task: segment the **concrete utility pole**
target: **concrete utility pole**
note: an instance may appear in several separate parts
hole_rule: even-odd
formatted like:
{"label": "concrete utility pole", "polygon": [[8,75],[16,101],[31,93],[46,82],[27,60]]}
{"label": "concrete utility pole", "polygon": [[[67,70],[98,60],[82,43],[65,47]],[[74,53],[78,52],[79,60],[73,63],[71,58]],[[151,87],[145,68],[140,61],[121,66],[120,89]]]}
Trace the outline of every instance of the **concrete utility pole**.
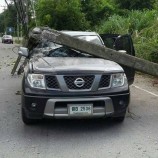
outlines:
{"label": "concrete utility pole", "polygon": [[123,53],[107,48],[103,46],[97,45],[83,40],[70,36],[59,31],[53,30],[47,28],[47,29],[44,28],[43,30],[37,29],[36,30],[34,29],[32,34],[31,34],[28,42],[28,46],[29,48],[29,44],[34,44],[38,43],[39,39],[41,39],[43,38],[56,43],[59,44],[67,46],[74,49],[86,52],[89,54],[106,59],[111,60],[118,63],[119,64],[133,68],[138,71],[155,76],[158,76],[158,64],[151,62]]}
{"label": "concrete utility pole", "polygon": [[[25,46],[26,47],[30,50],[31,50],[35,47],[41,42],[42,42],[42,39],[45,39],[61,45],[67,46],[74,49],[85,52],[91,55],[92,55],[113,61],[119,64],[133,68],[138,71],[151,75],[156,76],[158,77],[158,64],[142,59],[129,55],[125,53],[122,53],[112,49],[110,49],[104,46],[99,45],[79,39],[55,30],[51,30],[50,28],[44,28],[40,27],[42,28],[36,28],[29,34],[29,38]],[[12,71],[12,74],[14,74],[17,67],[16,65],[18,65],[20,60],[20,56],[19,56],[15,65]]]}

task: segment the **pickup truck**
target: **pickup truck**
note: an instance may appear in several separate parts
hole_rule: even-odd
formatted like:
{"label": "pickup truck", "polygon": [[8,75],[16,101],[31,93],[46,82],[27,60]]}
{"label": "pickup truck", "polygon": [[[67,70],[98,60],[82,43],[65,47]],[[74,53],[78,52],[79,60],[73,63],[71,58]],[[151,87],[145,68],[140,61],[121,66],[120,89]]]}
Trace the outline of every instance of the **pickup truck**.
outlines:
{"label": "pickup truck", "polygon": [[[26,125],[33,124],[44,118],[74,119],[79,118],[104,118],[109,117],[118,122],[123,122],[130,99],[130,92],[129,85],[133,83],[134,79],[134,70],[130,68],[121,66],[113,61],[102,59],[77,50],[53,43],[52,44],[51,49],[45,50],[41,53],[41,49],[36,49],[36,53],[32,53],[30,58],[30,53],[27,48],[20,47],[19,54],[25,57],[29,57],[28,65],[25,70],[22,82],[22,120]],[[125,53],[129,53],[130,55],[134,55],[134,47],[130,35],[126,35],[122,36],[114,34],[106,34],[100,35],[94,32],[68,31],[61,31],[64,33],[77,38],[114,49],[120,51],[124,50]]]}

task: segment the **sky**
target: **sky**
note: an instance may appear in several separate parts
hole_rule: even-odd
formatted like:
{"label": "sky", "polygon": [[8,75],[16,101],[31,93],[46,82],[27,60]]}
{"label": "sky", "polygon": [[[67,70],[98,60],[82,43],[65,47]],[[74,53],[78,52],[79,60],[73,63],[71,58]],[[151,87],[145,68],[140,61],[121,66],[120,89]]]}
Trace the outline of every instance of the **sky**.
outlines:
{"label": "sky", "polygon": [[5,5],[6,7],[6,4],[4,0],[0,0],[0,9],[0,14],[2,12],[4,8],[2,7],[1,6],[4,6]]}

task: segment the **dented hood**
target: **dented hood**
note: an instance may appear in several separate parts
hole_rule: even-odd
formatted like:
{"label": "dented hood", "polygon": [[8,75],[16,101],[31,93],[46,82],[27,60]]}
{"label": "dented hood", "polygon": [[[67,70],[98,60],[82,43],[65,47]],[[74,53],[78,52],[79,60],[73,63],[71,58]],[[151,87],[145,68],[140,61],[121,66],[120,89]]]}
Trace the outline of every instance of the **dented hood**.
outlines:
{"label": "dented hood", "polygon": [[44,57],[42,58],[37,58],[32,60],[33,66],[33,70],[36,71],[52,72],[67,71],[65,72],[72,71],[97,71],[114,73],[115,72],[123,72],[123,70],[121,66],[116,63],[112,61],[96,58],[89,58],[71,57]]}

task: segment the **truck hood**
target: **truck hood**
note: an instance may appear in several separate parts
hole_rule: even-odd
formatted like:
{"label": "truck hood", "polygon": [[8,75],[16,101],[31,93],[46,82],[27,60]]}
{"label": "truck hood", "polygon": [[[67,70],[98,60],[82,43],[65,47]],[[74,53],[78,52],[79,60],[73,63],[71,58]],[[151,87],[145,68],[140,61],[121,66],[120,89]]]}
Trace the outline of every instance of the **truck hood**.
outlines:
{"label": "truck hood", "polygon": [[5,40],[12,40],[12,38],[2,38]]}
{"label": "truck hood", "polygon": [[91,58],[73,57],[44,57],[42,58],[37,58],[32,60],[33,68],[34,71],[47,72],[58,72],[79,71],[83,71],[108,72],[112,73],[117,72],[124,72],[121,66],[116,63],[112,61],[96,58]]}

